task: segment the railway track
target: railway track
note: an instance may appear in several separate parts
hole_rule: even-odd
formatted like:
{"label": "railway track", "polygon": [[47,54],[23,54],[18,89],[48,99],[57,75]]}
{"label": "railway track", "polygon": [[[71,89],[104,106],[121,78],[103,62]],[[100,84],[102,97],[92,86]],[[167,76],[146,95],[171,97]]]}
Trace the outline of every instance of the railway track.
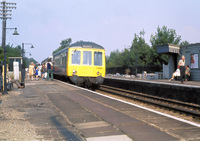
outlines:
{"label": "railway track", "polygon": [[162,98],[160,97],[149,95],[137,92],[121,89],[108,86],[102,85],[101,86],[99,90],[100,91],[119,96],[123,98],[126,98],[138,101],[145,103],[146,103],[163,108],[175,111],[175,112],[179,112],[182,114],[190,115],[191,116],[199,120],[200,118],[200,105],[198,105],[182,102],[174,100]]}

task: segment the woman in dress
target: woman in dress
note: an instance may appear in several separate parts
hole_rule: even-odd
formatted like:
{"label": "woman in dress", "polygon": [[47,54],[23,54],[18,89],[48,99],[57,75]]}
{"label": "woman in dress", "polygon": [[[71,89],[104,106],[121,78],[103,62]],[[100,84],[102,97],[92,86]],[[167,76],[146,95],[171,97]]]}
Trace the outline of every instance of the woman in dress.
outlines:
{"label": "woman in dress", "polygon": [[168,80],[170,81],[174,79],[174,77],[180,76],[180,69],[179,68],[181,67],[178,66],[176,71],[172,74],[172,78]]}
{"label": "woman in dress", "polygon": [[31,80],[33,80],[33,76],[35,73],[34,63],[32,61],[29,66],[29,76]]}

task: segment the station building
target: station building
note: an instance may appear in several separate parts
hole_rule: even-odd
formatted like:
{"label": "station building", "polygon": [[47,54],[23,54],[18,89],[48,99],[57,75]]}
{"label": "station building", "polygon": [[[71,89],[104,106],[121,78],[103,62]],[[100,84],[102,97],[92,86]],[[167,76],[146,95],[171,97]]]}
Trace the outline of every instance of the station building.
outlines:
{"label": "station building", "polygon": [[199,58],[200,52],[200,43],[194,43],[196,44],[191,44],[183,46],[174,45],[172,44],[168,44],[157,46],[157,52],[161,54],[167,54],[169,57],[168,65],[163,65],[163,77],[164,79],[168,79],[172,77],[172,73],[177,69],[178,63],[182,56],[183,55],[185,56],[186,64],[184,65],[188,65],[190,68],[191,75],[190,80],[195,81],[200,81],[200,62]]}

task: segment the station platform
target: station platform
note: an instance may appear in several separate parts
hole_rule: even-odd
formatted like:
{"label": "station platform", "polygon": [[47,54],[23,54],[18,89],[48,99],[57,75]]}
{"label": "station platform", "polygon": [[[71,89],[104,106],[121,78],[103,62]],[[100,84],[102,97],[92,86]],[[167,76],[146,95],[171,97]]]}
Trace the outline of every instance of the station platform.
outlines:
{"label": "station platform", "polygon": [[155,80],[139,79],[135,79],[119,77],[106,77],[104,81],[104,85],[106,85],[120,88],[128,90],[131,90],[147,94],[165,98],[191,103],[200,105],[200,82],[196,81],[184,81],[183,85],[180,81],[175,80],[171,81],[167,80]]}
{"label": "station platform", "polygon": [[0,140],[46,140],[50,141],[57,140],[66,140],[79,141],[83,140],[92,141],[129,141],[133,140],[140,141],[171,141],[186,140],[195,141],[200,140],[200,124],[187,121],[151,110],[146,109],[130,103],[100,94],[96,92],[85,89],[69,84],[55,80],[51,81],[40,80],[38,81],[26,81],[26,87],[23,89],[16,89],[16,88],[7,95],[0,96],[0,110]]}
{"label": "station platform", "polygon": [[200,88],[200,81],[184,81],[183,85],[180,80],[173,80],[169,81],[169,79],[138,79],[126,77],[105,77],[106,79],[110,78],[115,79],[122,79],[132,81],[145,82],[154,83],[163,84],[174,85],[186,87],[193,87]]}

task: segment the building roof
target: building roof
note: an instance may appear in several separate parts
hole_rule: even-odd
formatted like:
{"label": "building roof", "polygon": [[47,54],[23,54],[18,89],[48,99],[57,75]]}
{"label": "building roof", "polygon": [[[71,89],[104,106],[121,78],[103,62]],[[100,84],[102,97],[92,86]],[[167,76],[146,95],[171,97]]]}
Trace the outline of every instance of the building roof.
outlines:
{"label": "building roof", "polygon": [[171,53],[180,54],[180,46],[179,45],[169,44],[163,44],[165,45],[161,45],[157,46],[157,53]]}
{"label": "building roof", "polygon": [[193,46],[191,47],[196,46],[200,46],[200,43],[192,43],[194,44],[185,45],[180,47],[190,47]]}

